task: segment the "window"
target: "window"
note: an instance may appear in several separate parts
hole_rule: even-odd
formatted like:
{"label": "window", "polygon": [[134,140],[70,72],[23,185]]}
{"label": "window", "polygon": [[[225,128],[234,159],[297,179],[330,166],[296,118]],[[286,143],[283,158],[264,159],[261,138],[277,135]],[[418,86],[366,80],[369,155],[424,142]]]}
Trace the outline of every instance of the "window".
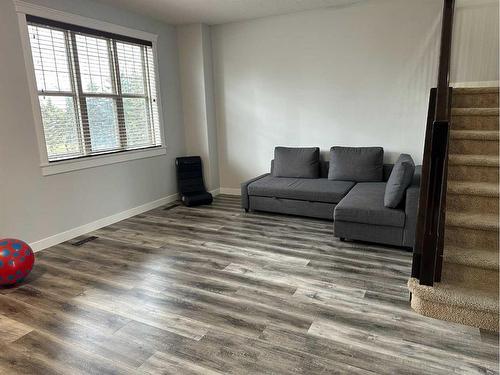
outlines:
{"label": "window", "polygon": [[34,16],[27,15],[28,32],[35,77],[48,162],[53,163],[60,161],[133,150],[144,149],[161,146],[161,139],[157,100],[152,42],[60,22]]}

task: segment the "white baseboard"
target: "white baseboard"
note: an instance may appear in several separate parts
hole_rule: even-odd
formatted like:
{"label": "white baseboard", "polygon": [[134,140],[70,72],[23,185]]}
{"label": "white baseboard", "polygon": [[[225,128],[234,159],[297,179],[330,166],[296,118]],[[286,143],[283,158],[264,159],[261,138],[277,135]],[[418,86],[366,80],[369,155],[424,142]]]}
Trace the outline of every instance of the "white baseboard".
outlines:
{"label": "white baseboard", "polygon": [[178,194],[174,194],[136,207],[135,207],[101,219],[95,221],[57,234],[32,243],[30,245],[35,252],[58,244],[79,236],[96,230],[150,210],[175,201],[178,199]]}
{"label": "white baseboard", "polygon": [[460,88],[466,88],[487,87],[498,87],[500,86],[500,82],[498,81],[479,81],[475,82],[459,82],[451,83],[450,85],[451,87]]}
{"label": "white baseboard", "polygon": [[221,188],[219,188],[209,191],[214,197],[221,194],[220,189]]}
{"label": "white baseboard", "polygon": [[221,186],[220,190],[220,194],[232,195],[239,196],[241,195],[241,189],[235,188],[222,188]]}

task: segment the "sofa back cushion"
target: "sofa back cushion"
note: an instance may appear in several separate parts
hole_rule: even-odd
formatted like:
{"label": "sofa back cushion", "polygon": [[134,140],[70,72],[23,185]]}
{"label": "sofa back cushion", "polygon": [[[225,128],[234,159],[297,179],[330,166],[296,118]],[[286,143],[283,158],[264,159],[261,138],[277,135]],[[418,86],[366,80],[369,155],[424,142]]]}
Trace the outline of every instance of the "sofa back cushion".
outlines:
{"label": "sofa back cushion", "polygon": [[[329,161],[324,161],[320,160],[320,178],[328,178],[329,168]],[[394,166],[394,164],[384,164],[383,167],[383,182],[387,182]],[[272,173],[272,167],[273,161],[271,161],[271,175]]]}
{"label": "sofa back cushion", "polygon": [[413,160],[409,154],[401,154],[395,164],[393,168],[386,186],[384,198],[384,206],[390,208],[396,208],[402,201],[406,190],[412,181],[415,169],[415,165]]}
{"label": "sofa back cushion", "polygon": [[278,177],[301,178],[319,178],[320,169],[319,168],[319,147],[305,148],[276,147],[274,153],[274,157],[273,176]]}
{"label": "sofa back cushion", "polygon": [[328,179],[361,182],[378,182],[383,181],[383,156],[384,152],[382,147],[343,147],[335,146],[330,149],[330,161]]}

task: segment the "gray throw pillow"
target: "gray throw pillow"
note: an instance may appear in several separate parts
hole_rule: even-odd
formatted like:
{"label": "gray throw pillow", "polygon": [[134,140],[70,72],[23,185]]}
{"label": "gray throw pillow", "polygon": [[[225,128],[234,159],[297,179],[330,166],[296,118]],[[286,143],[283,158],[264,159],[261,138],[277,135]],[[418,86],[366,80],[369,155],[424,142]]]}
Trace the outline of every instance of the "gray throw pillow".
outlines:
{"label": "gray throw pillow", "polygon": [[276,147],[274,153],[274,162],[273,175],[276,177],[311,178],[319,178],[319,147],[307,148],[298,148]]}
{"label": "gray throw pillow", "polygon": [[330,149],[330,161],[328,179],[333,180],[339,180],[359,182],[377,182],[383,180],[383,158],[384,152],[382,147],[343,147],[335,146]]}
{"label": "gray throw pillow", "polygon": [[385,207],[392,208],[396,208],[401,202],[404,196],[406,190],[412,181],[415,169],[415,165],[411,156],[407,154],[401,154],[395,164],[386,185],[384,200]]}

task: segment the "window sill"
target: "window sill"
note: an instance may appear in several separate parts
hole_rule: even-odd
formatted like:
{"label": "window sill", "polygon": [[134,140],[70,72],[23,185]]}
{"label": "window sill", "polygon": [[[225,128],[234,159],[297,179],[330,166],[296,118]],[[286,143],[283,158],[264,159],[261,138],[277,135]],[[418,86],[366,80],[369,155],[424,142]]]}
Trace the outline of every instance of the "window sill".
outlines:
{"label": "window sill", "polygon": [[142,150],[134,150],[121,153],[88,157],[88,158],[55,162],[49,164],[41,165],[42,173],[43,176],[47,176],[85,169],[124,162],[134,160],[164,155],[166,154],[166,147],[158,147],[158,148]]}

